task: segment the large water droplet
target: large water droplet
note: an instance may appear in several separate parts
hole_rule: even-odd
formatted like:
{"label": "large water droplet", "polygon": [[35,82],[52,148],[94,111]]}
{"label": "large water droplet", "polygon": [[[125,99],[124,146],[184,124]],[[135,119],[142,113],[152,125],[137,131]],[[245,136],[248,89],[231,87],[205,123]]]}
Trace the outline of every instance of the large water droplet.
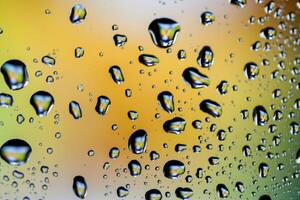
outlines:
{"label": "large water droplet", "polygon": [[159,63],[159,59],[156,56],[148,54],[143,54],[139,56],[139,62],[145,65],[145,66],[149,66],[148,67],[157,65]]}
{"label": "large water droplet", "polygon": [[7,108],[12,106],[13,104],[13,97],[11,95],[3,93],[0,93],[0,107],[5,107]]}
{"label": "large water droplet", "polygon": [[167,18],[158,18],[151,22],[151,23],[149,26],[148,31],[149,31],[153,41],[155,45],[159,46],[157,47],[166,48],[172,46],[175,42],[178,34],[180,30],[180,26],[179,23],[171,19]]}
{"label": "large water droplet", "polygon": [[244,68],[244,72],[246,77],[249,79],[254,80],[257,76],[259,73],[259,68],[256,63],[252,62],[250,62],[246,64]]}
{"label": "large water droplet", "polygon": [[218,103],[208,99],[207,100],[203,100],[200,104],[200,109],[204,112],[209,114],[216,118],[221,116],[222,114],[222,109],[220,105]]}
{"label": "large water droplet", "polygon": [[84,21],[87,13],[86,10],[84,6],[80,4],[77,4],[73,6],[70,17],[70,21],[74,24],[78,24]]}
{"label": "large water droplet", "polygon": [[111,76],[115,83],[120,84],[124,82],[124,78],[121,70],[119,66],[112,66],[111,68],[110,66],[109,72]]}
{"label": "large water droplet", "polygon": [[73,178],[73,190],[76,196],[81,199],[84,199],[87,193],[87,184],[84,178],[85,177],[79,176],[77,176]]}
{"label": "large water droplet", "polygon": [[147,144],[147,134],[145,130],[141,129],[140,129],[136,131],[129,137],[128,144],[129,150],[133,152],[135,154],[140,154],[144,152],[145,152]]}
{"label": "large water droplet", "polygon": [[1,158],[9,164],[11,165],[18,166],[25,164],[28,160],[32,150],[31,147],[26,141],[18,139],[12,139],[10,140],[9,140],[2,145],[0,149],[0,154]]}
{"label": "large water droplet", "polygon": [[253,119],[256,125],[261,126],[262,126],[266,125],[269,119],[269,118],[268,114],[266,110],[263,106],[259,105],[260,106],[256,106],[253,111]]}
{"label": "large water droplet", "polygon": [[178,187],[175,191],[176,196],[181,199],[190,199],[193,195],[193,190],[189,188],[186,188]]}
{"label": "large water droplet", "polygon": [[97,102],[95,109],[99,114],[99,115],[104,116],[106,114],[109,107],[111,103],[110,99],[108,97],[104,96],[99,96]]}
{"label": "large water droplet", "polygon": [[263,39],[264,38],[268,40],[272,40],[275,39],[276,35],[276,30],[274,28],[270,27],[265,27],[267,28],[262,29],[260,33],[260,35]]}
{"label": "large water droplet", "polygon": [[200,52],[199,53],[197,60],[198,64],[202,67],[208,68],[212,66],[213,64],[214,58],[214,54],[210,47],[208,46],[204,46]]}
{"label": "large water droplet", "polygon": [[180,175],[184,174],[185,170],[185,166],[184,165],[181,161],[175,160],[171,160],[169,161],[165,164],[163,170],[165,178],[166,177],[170,179],[177,179]]}
{"label": "large water droplet", "polygon": [[79,103],[78,103],[75,101],[71,101],[69,104],[69,111],[71,115],[72,115],[74,119],[80,119],[82,117],[82,113]]}
{"label": "large water droplet", "polygon": [[210,82],[209,78],[205,75],[199,72],[198,69],[191,67],[184,69],[182,76],[185,82],[193,88],[204,88],[209,86]]}
{"label": "large water droplet", "polygon": [[164,91],[160,93],[159,94],[157,98],[160,105],[163,109],[169,113],[172,113],[173,112],[175,108],[174,107],[174,98],[171,92],[168,91]]}
{"label": "large water droplet", "polygon": [[33,107],[35,111],[38,116],[43,117],[47,115],[50,111],[54,104],[54,100],[53,96],[49,93],[45,91],[38,91],[31,96],[30,101],[30,102]]}
{"label": "large water droplet", "polygon": [[142,167],[140,163],[136,160],[133,160],[129,162],[128,167],[129,171],[131,176],[136,177],[140,175],[142,170]]}
{"label": "large water droplet", "polygon": [[272,200],[270,196],[265,194],[265,195],[260,196],[259,199],[260,200]]}
{"label": "large water droplet", "polygon": [[169,133],[179,134],[184,131],[186,125],[186,121],[183,118],[177,117],[174,118],[170,120],[167,120],[163,125],[164,130]]}
{"label": "large water droplet", "polygon": [[28,73],[25,65],[22,61],[18,60],[8,60],[10,61],[6,61],[1,67],[1,72],[3,75],[5,81],[8,86],[11,90],[17,90],[21,89],[27,85],[29,80],[28,79]]}
{"label": "large water droplet", "polygon": [[262,179],[263,178],[267,177],[269,170],[269,166],[265,163],[261,163],[259,166],[259,175]]}
{"label": "large water droplet", "polygon": [[152,190],[148,190],[145,194],[145,199],[148,200],[160,200],[162,199],[162,195],[160,191],[156,189],[150,189]]}
{"label": "large water droplet", "polygon": [[228,188],[223,184],[218,184],[216,188],[216,190],[218,194],[219,198],[224,198],[222,199],[228,198],[230,193],[229,192]]}

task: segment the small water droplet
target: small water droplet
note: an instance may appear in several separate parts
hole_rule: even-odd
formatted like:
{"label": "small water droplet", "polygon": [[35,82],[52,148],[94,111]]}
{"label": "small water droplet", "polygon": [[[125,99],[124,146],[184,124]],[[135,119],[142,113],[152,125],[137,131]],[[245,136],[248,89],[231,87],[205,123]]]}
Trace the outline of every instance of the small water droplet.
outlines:
{"label": "small water droplet", "polygon": [[71,101],[69,104],[69,111],[71,115],[72,115],[74,119],[80,119],[82,117],[82,113],[79,103],[78,103],[75,101]]}
{"label": "small water droplet", "polygon": [[120,84],[124,82],[124,78],[121,70],[119,66],[112,66],[111,68],[110,66],[109,72],[111,76],[115,83]]}
{"label": "small water droplet", "polygon": [[97,102],[95,109],[99,114],[99,115],[104,116],[106,114],[111,103],[110,99],[108,97],[104,96],[99,96]]}

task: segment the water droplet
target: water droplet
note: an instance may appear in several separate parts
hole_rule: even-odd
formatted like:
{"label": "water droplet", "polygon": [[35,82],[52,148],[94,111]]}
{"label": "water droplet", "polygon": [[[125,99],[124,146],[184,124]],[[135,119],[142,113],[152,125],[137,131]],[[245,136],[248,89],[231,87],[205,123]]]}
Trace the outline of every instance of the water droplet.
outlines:
{"label": "water droplet", "polygon": [[124,82],[124,78],[121,70],[119,66],[112,66],[111,68],[110,66],[109,72],[111,76],[115,83],[120,84]]}
{"label": "water droplet", "polygon": [[122,186],[117,189],[117,194],[119,198],[125,197],[129,195],[129,192],[127,188],[126,190],[126,188]]}
{"label": "water droplet", "polygon": [[244,68],[244,72],[246,77],[251,80],[254,80],[256,78],[259,73],[259,68],[256,63],[252,62],[250,62],[246,64]]}
{"label": "water droplet", "polygon": [[87,191],[87,185],[85,180],[84,177],[80,176],[77,176],[73,178],[73,190],[75,194],[78,198],[83,199],[86,197]]}
{"label": "water droplet", "polygon": [[183,73],[182,76],[184,80],[190,87],[195,88],[205,88],[209,86],[210,82],[209,78],[205,75],[199,72],[198,69],[191,67],[187,68],[186,68]]}
{"label": "water droplet", "polygon": [[54,58],[50,56],[43,56],[42,59],[42,61],[44,64],[49,66],[52,67],[54,66],[56,62]]}
{"label": "water droplet", "polygon": [[113,159],[117,159],[118,158],[120,154],[120,150],[116,147],[115,147],[111,148],[111,149],[109,153],[110,158]]}
{"label": "water droplet", "polygon": [[167,120],[163,125],[164,130],[169,133],[179,134],[185,130],[186,122],[184,119],[179,117],[176,117],[170,120]]}
{"label": "water droplet", "polygon": [[77,4],[73,6],[70,17],[70,21],[74,24],[78,24],[84,21],[87,13],[86,10],[84,6],[80,4]]}
{"label": "water droplet", "polygon": [[75,57],[78,58],[82,57],[84,54],[84,49],[81,47],[77,47],[76,49],[75,47],[75,51],[74,54],[75,52]]}
{"label": "water droplet", "polygon": [[299,148],[296,154],[296,163],[299,164],[300,164],[300,150]]}
{"label": "water droplet", "polygon": [[71,101],[69,104],[69,111],[71,115],[72,115],[74,119],[80,119],[82,116],[82,112],[79,104],[75,101]]}
{"label": "water droplet", "polygon": [[176,196],[181,199],[190,199],[193,195],[193,190],[189,188],[186,188],[178,187],[175,191]]}
{"label": "water droplet", "polygon": [[198,56],[197,61],[199,65],[200,66],[206,68],[208,68],[212,66],[214,61],[214,54],[210,47],[208,46],[204,46],[201,51],[200,51]]}
{"label": "water droplet", "polygon": [[13,104],[13,97],[11,95],[3,93],[0,93],[0,107],[5,107],[7,108],[12,106]]}
{"label": "water droplet", "polygon": [[1,67],[1,72],[3,76],[6,83],[11,90],[17,90],[21,89],[27,85],[29,80],[28,79],[28,73],[25,65],[22,61],[18,60],[7,60]]}
{"label": "water droplet", "polygon": [[170,179],[178,179],[179,176],[183,174],[184,174],[185,170],[185,166],[184,165],[181,161],[175,160],[170,160],[165,164],[163,170],[165,178],[166,177]]}
{"label": "water droplet", "polygon": [[242,8],[246,6],[247,2],[247,0],[230,0],[230,3],[234,5],[236,5]]}
{"label": "water droplet", "polygon": [[157,65],[159,63],[159,59],[156,56],[148,54],[143,54],[139,56],[139,62],[145,65],[145,66],[149,66],[148,67]]}
{"label": "water droplet", "polygon": [[218,194],[219,198],[224,198],[222,199],[228,198],[230,193],[229,192],[228,188],[223,184],[218,184],[216,188],[216,190]]}
{"label": "water droplet", "polygon": [[268,195],[263,195],[259,197],[259,200],[272,200],[270,196]]}
{"label": "water droplet", "polygon": [[275,39],[276,35],[276,30],[274,28],[270,27],[265,27],[267,28],[262,29],[260,33],[260,36],[265,39],[270,40],[271,40]]}
{"label": "water droplet", "polygon": [[183,60],[186,59],[187,55],[185,50],[179,50],[177,56],[179,60]]}
{"label": "water droplet", "polygon": [[153,20],[149,26],[148,30],[150,34],[155,45],[162,48],[167,48],[171,46],[175,43],[177,36],[180,30],[180,26],[179,23],[171,19],[167,18],[160,18]]}
{"label": "water droplet", "polygon": [[204,112],[209,114],[216,118],[221,116],[222,114],[222,109],[220,105],[218,103],[208,99],[207,100],[203,100],[200,104],[200,109]]}
{"label": "water droplet", "polygon": [[164,91],[160,93],[159,94],[157,98],[160,105],[166,112],[171,113],[173,112],[175,108],[174,107],[174,98],[171,92],[167,91]]}
{"label": "water droplet", "polygon": [[137,119],[138,117],[138,113],[135,111],[128,111],[128,115],[129,119],[133,121]]}
{"label": "water droplet", "polygon": [[32,150],[31,147],[26,141],[18,139],[12,139],[10,140],[9,140],[2,145],[0,149],[0,154],[1,158],[9,164],[15,166],[20,166],[25,164],[28,160]]}
{"label": "water droplet", "polygon": [[127,40],[127,39],[126,35],[117,34],[113,36],[113,41],[114,39],[115,46],[120,47],[126,44]]}
{"label": "water droplet", "polygon": [[129,137],[128,144],[129,150],[135,154],[140,154],[144,152],[145,152],[147,144],[147,134],[145,130],[141,129],[140,129],[136,131]]}
{"label": "water droplet", "polygon": [[240,192],[243,193],[245,190],[244,184],[241,182],[237,182],[235,185],[235,189]]}
{"label": "water droplet", "polygon": [[269,170],[269,166],[265,163],[261,163],[259,166],[259,176],[262,178],[266,178],[268,174]]}
{"label": "water droplet", "polygon": [[209,11],[205,11],[207,12],[203,12],[201,15],[201,21],[203,25],[207,26],[211,24],[215,21],[215,17],[213,13]]}
{"label": "water droplet", "polygon": [[266,110],[263,106],[259,105],[260,106],[256,106],[253,111],[253,119],[256,125],[261,126],[262,126],[266,125],[269,119],[269,118],[268,114]]}
{"label": "water droplet", "polygon": [[41,117],[45,117],[51,110],[54,104],[54,100],[53,96],[49,93],[45,91],[38,91],[31,96],[30,101],[30,102],[34,109],[37,115]]}
{"label": "water droplet", "polygon": [[128,167],[129,171],[131,176],[136,177],[140,175],[142,170],[142,167],[140,163],[136,160],[133,160],[129,162]]}
{"label": "water droplet", "polygon": [[228,89],[229,85],[227,81],[221,81],[217,87],[217,91],[222,95],[225,95],[228,91]]}
{"label": "water droplet", "polygon": [[160,191],[156,189],[150,189],[152,190],[148,190],[145,194],[145,199],[148,200],[160,200],[162,199],[162,195]]}
{"label": "water droplet", "polygon": [[100,114],[98,115],[104,116],[106,114],[109,107],[111,103],[110,99],[108,97],[104,96],[99,96],[98,99],[97,103],[95,108],[98,113]]}

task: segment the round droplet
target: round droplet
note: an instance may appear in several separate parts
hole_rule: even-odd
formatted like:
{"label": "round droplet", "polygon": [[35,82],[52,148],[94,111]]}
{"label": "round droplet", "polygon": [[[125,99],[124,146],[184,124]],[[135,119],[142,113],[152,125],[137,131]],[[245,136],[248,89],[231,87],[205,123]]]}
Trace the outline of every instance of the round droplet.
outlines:
{"label": "round droplet", "polygon": [[119,66],[112,66],[111,68],[110,66],[109,72],[112,78],[115,83],[120,84],[124,82],[124,78],[121,70]]}
{"label": "round droplet", "polygon": [[139,56],[139,62],[145,65],[145,66],[149,66],[148,67],[157,65],[159,63],[159,59],[156,56],[148,54],[143,54]]}
{"label": "round droplet", "polygon": [[148,190],[145,194],[145,199],[148,200],[160,200],[162,199],[162,195],[160,191],[156,189],[150,189],[152,190]]}
{"label": "round droplet", "polygon": [[140,129],[136,131],[129,137],[128,144],[129,150],[135,154],[140,154],[144,152],[145,152],[147,144],[147,134],[145,130],[141,129]]}
{"label": "round droplet", "polygon": [[148,30],[150,34],[155,45],[162,48],[167,48],[171,46],[175,43],[177,36],[180,30],[180,26],[179,23],[171,19],[167,18],[160,18],[153,20],[149,26]]}
{"label": "round droplet", "polygon": [[28,73],[25,65],[22,61],[18,60],[8,60],[10,61],[6,61],[1,67],[1,72],[8,87],[12,90],[17,90],[21,89],[27,85],[29,80],[28,77]]}
{"label": "round droplet", "polygon": [[50,111],[54,104],[54,100],[53,96],[49,93],[45,91],[38,91],[31,96],[30,101],[30,102],[34,109],[37,115],[41,117],[45,117]]}
{"label": "round droplet", "polygon": [[110,99],[108,97],[104,96],[99,96],[97,102],[95,109],[99,114],[100,116],[104,116],[106,114],[111,103]]}
{"label": "round droplet", "polygon": [[185,130],[186,122],[183,118],[177,117],[174,118],[170,120],[167,120],[163,125],[164,130],[169,133],[179,134],[183,132]]}
{"label": "round droplet", "polygon": [[187,55],[185,50],[179,50],[177,56],[179,60],[183,60],[186,59]]}
{"label": "round droplet", "polygon": [[136,177],[140,175],[142,170],[142,167],[140,163],[136,160],[133,160],[129,162],[128,167],[129,171],[131,176]]}
{"label": "round droplet", "polygon": [[164,176],[170,179],[178,179],[179,176],[183,174],[184,174],[185,170],[185,166],[184,165],[181,161],[175,160],[169,160],[164,166],[163,170]]}
{"label": "round droplet", "polygon": [[119,198],[125,197],[129,195],[129,192],[127,188],[126,190],[126,188],[122,186],[117,189],[117,194]]}
{"label": "round droplet", "polygon": [[204,46],[201,51],[200,51],[198,56],[197,61],[199,65],[200,66],[206,68],[208,68],[212,66],[214,61],[214,54],[210,47],[208,46]]}
{"label": "round droplet", "polygon": [[191,87],[196,89],[199,88],[205,88],[209,86],[210,82],[209,78],[205,75],[199,72],[198,69],[191,67],[187,67],[183,72],[182,76],[185,82]]}
{"label": "round droplet", "polygon": [[87,185],[85,180],[84,177],[80,176],[76,176],[75,178],[74,176],[73,183],[73,190],[76,196],[81,199],[84,199],[87,193]]}
{"label": "round droplet", "polygon": [[2,145],[0,149],[0,154],[1,158],[9,164],[11,165],[18,166],[25,164],[28,160],[32,150],[31,147],[26,141],[18,139],[12,139],[10,140],[9,140]]}
{"label": "round droplet", "polygon": [[244,68],[244,72],[246,77],[251,80],[254,80],[257,76],[259,73],[259,68],[256,63],[250,62],[246,64]]}
{"label": "round droplet", "polygon": [[220,105],[218,103],[208,99],[207,100],[203,100],[200,104],[200,109],[204,112],[209,114],[216,118],[221,116],[222,114],[222,109]]}
{"label": "round droplet", "polygon": [[78,24],[84,21],[87,13],[86,10],[84,6],[80,4],[77,4],[73,6],[70,17],[70,21],[74,24]]}
{"label": "round droplet", "polygon": [[71,101],[69,104],[69,111],[71,115],[72,115],[74,119],[80,119],[82,117],[82,113],[79,103],[75,101]]}
{"label": "round droplet", "polygon": [[205,11],[207,12],[203,12],[201,15],[201,21],[203,25],[207,26],[211,24],[215,21],[215,17],[213,13],[209,11]]}
{"label": "round droplet", "polygon": [[171,113],[173,112],[175,108],[174,107],[174,98],[171,92],[167,91],[164,91],[160,93],[159,94],[157,98],[160,105],[166,112]]}
{"label": "round droplet", "polygon": [[253,119],[256,125],[261,126],[262,126],[266,125],[269,119],[269,118],[268,114],[266,110],[263,106],[259,105],[260,106],[256,106],[253,111]]}

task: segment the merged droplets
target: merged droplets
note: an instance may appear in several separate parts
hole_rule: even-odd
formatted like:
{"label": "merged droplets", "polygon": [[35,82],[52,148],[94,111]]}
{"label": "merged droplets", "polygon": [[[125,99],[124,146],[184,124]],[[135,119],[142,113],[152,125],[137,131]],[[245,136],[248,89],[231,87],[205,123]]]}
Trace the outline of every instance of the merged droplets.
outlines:
{"label": "merged droplets", "polygon": [[136,177],[140,175],[142,170],[142,167],[140,163],[136,160],[133,160],[129,162],[128,167],[129,171],[131,176]]}
{"label": "merged droplets", "polygon": [[9,164],[15,166],[19,166],[24,165],[28,161],[32,150],[31,147],[26,141],[18,139],[12,139],[10,140],[9,140],[2,145],[0,149],[0,155],[3,160]]}
{"label": "merged droplets", "polygon": [[201,15],[201,21],[203,25],[207,26],[211,24],[215,21],[215,17],[213,13],[209,11],[205,11],[207,12],[203,12]]}
{"label": "merged droplets", "polygon": [[271,40],[275,39],[276,35],[276,30],[274,28],[270,27],[265,27],[267,28],[262,29],[260,33],[260,36],[265,39],[270,40]]}
{"label": "merged droplets", "polygon": [[109,72],[112,78],[115,83],[120,84],[124,82],[124,78],[121,70],[119,66],[112,66],[111,68],[110,66]]}
{"label": "merged droplets", "polygon": [[160,105],[166,112],[171,113],[173,112],[175,108],[174,107],[174,98],[171,92],[167,91],[164,91],[160,93],[159,94],[157,98]]}
{"label": "merged droplets", "polygon": [[180,30],[180,26],[179,23],[171,19],[167,18],[160,18],[153,20],[149,26],[148,30],[150,34],[155,45],[162,48],[167,48],[171,46],[175,43],[177,36]]}
{"label": "merged droplets", "polygon": [[141,129],[140,129],[131,134],[130,138],[129,136],[128,145],[129,150],[135,154],[140,154],[145,152],[147,144],[147,132],[145,130]]}
{"label": "merged droplets", "polygon": [[160,200],[162,199],[162,195],[160,191],[156,189],[150,189],[152,190],[148,190],[145,194],[145,199],[148,200]]}
{"label": "merged droplets", "polygon": [[113,41],[114,39],[115,46],[120,47],[125,45],[127,41],[127,39],[126,35],[117,34],[113,36]]}
{"label": "merged droplets", "polygon": [[73,6],[70,16],[70,21],[74,24],[78,24],[84,21],[87,13],[85,8],[84,6],[80,4],[77,4]]}
{"label": "merged droplets", "polygon": [[69,104],[69,111],[71,115],[72,115],[74,119],[80,119],[82,117],[82,113],[79,103],[75,101],[71,101]]}
{"label": "merged droplets", "polygon": [[99,115],[104,116],[106,114],[111,103],[110,99],[108,97],[104,96],[99,96],[97,100],[97,103],[95,109]]}
{"label": "merged droplets", "polygon": [[87,184],[84,178],[85,177],[79,176],[77,176],[73,178],[73,190],[75,194],[78,198],[83,199],[86,197],[87,191]]}
{"label": "merged droplets", "polygon": [[260,106],[256,106],[253,111],[253,119],[256,125],[261,126],[262,126],[266,125],[269,119],[269,116],[266,110],[263,106],[259,105]]}
{"label": "merged droplets", "polygon": [[27,85],[29,80],[27,71],[26,66],[22,61],[18,60],[7,60],[1,67],[1,72],[8,87],[12,90],[17,90],[21,89]]}
{"label": "merged droplets", "polygon": [[183,132],[185,130],[186,122],[183,118],[177,117],[174,118],[170,120],[167,120],[163,125],[164,130],[169,133],[179,134]]}
{"label": "merged droplets", "polygon": [[199,53],[197,60],[198,64],[202,67],[207,68],[211,67],[213,64],[214,58],[214,54],[210,47],[208,46],[204,46]]}
{"label": "merged droplets", "polygon": [[199,72],[198,69],[191,67],[187,67],[183,72],[182,76],[185,82],[191,87],[195,89],[200,88],[205,88],[209,86],[210,82],[209,78],[205,75]]}
{"label": "merged droplets", "polygon": [[164,176],[170,179],[178,179],[179,176],[184,174],[185,170],[185,166],[181,161],[175,160],[171,160],[166,163],[165,164],[163,170]]}
{"label": "merged droplets", "polygon": [[156,56],[148,54],[143,54],[139,56],[139,62],[143,64],[148,67],[154,66],[158,64],[159,63],[159,59]]}
{"label": "merged droplets", "polygon": [[219,197],[220,198],[224,199],[229,197],[229,193],[230,195],[228,188],[223,184],[218,184],[216,188],[217,193]]}
{"label": "merged droplets", "polygon": [[7,108],[12,106],[13,104],[13,97],[11,95],[4,93],[0,93],[0,107],[5,107]]}
{"label": "merged droplets", "polygon": [[54,100],[53,96],[49,93],[45,91],[38,91],[31,96],[30,101],[30,102],[34,109],[37,115],[41,117],[45,117],[51,110],[54,104]]}
{"label": "merged droplets", "polygon": [[203,100],[200,104],[200,109],[204,112],[209,114],[216,118],[221,116],[223,111],[222,110],[221,106],[216,102],[208,99],[207,100]]}
{"label": "merged droplets", "polygon": [[251,80],[253,80],[258,76],[259,72],[259,68],[256,63],[252,62],[250,62],[246,64],[244,68],[244,72],[246,77]]}

